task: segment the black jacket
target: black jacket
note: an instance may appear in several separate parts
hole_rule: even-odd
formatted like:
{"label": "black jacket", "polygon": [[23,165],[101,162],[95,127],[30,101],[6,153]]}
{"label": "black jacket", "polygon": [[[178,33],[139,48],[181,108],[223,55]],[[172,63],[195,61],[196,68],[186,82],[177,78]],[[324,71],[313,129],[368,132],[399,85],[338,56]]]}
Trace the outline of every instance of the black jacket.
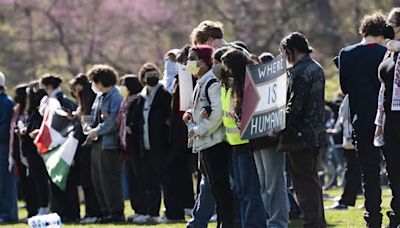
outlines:
{"label": "black jacket", "polygon": [[[161,86],[156,93],[151,105],[148,122],[149,126],[149,136],[151,151],[157,153],[162,153],[169,149],[169,126],[168,121],[171,110],[171,95]],[[143,135],[144,137],[143,128],[144,122],[143,111],[145,99],[141,94],[132,103],[129,109],[127,119],[127,125],[132,129],[133,133],[132,135],[127,135],[128,147],[133,148],[133,153],[144,153]]]}
{"label": "black jacket", "polygon": [[286,123],[286,129],[281,134],[278,150],[286,152],[318,149],[326,146],[326,132],[324,120],[324,98],[325,76],[322,67],[314,60],[311,57],[307,56],[297,62],[292,68],[288,70],[288,83],[287,100]]}

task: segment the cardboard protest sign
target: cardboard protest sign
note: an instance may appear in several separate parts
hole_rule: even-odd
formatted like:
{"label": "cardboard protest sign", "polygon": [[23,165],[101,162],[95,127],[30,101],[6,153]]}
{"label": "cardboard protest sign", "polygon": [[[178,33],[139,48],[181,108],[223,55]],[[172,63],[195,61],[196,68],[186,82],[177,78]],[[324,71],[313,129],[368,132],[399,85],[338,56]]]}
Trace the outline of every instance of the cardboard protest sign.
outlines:
{"label": "cardboard protest sign", "polygon": [[287,87],[286,62],[284,56],[278,56],[272,61],[266,64],[250,65],[247,66],[244,91],[241,125],[241,139],[252,139],[261,137],[267,135],[270,131],[279,132],[285,128],[285,123],[286,97]]}

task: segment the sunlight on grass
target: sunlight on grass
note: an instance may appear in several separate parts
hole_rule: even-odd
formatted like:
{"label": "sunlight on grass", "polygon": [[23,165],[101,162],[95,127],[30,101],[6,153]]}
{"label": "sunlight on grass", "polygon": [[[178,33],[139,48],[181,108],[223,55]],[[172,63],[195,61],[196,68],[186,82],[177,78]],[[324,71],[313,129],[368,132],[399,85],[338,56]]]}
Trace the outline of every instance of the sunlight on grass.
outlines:
{"label": "sunlight on grass", "polygon": [[[328,227],[365,227],[363,216],[364,211],[357,208],[364,203],[364,199],[361,196],[357,201],[355,207],[351,207],[347,210],[343,211],[325,211]],[[186,224],[184,223],[179,223],[177,224],[147,225],[118,224],[98,225],[64,225],[63,227],[69,228],[70,227],[78,228],[103,227],[113,227],[122,228],[141,227],[172,228],[184,228]],[[388,188],[383,188],[383,192],[382,213],[384,214],[391,208],[389,208],[391,193]],[[325,196],[329,196],[331,198],[341,195],[343,189],[332,189],[324,192]],[[133,213],[129,201],[125,201],[125,215],[128,216]],[[26,224],[16,224],[14,225],[5,225],[1,227],[19,228],[28,227]],[[301,227],[301,221],[294,221],[289,224],[289,228]],[[20,207],[19,214],[19,218],[25,218],[27,214],[25,209]],[[325,199],[325,206],[330,206],[333,202]],[[386,216],[384,216],[383,224],[388,224],[388,220]],[[213,223],[208,226],[210,227],[214,227],[217,225]],[[81,208],[82,214],[84,210],[84,207],[82,204]],[[20,201],[19,206],[24,206]]]}

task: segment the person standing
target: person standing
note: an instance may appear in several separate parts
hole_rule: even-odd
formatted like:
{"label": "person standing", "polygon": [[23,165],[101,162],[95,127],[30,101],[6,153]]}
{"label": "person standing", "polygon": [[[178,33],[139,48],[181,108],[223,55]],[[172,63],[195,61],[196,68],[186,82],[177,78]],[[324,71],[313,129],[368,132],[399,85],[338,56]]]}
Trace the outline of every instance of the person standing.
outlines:
{"label": "person standing", "polygon": [[116,86],[118,74],[113,68],[107,65],[96,65],[91,68],[87,74],[92,84],[93,91],[98,93],[92,107],[91,114],[94,118],[93,129],[89,132],[88,137],[93,141],[91,150],[92,172],[92,179],[97,198],[102,212],[102,217],[97,221],[100,223],[112,223],[125,221],[124,212],[123,192],[122,181],[122,162],[118,156],[120,147],[118,137],[116,119],[123,99]]}
{"label": "person standing", "polygon": [[[72,165],[69,174],[68,174],[66,190],[64,191],[62,190],[50,180],[50,210],[59,214],[61,218],[64,223],[69,223],[78,221],[80,218],[80,212],[78,192],[77,186],[78,182],[78,173],[77,166]],[[72,112],[76,110],[77,107],[75,103],[65,96],[61,90],[61,86],[62,80],[59,75],[49,74],[44,74],[40,80],[40,86],[46,91],[47,95],[41,100],[39,112],[43,116],[45,111],[48,106],[48,101],[51,97],[57,99],[60,103],[62,108],[68,112]]]}
{"label": "person standing", "polygon": [[[188,136],[192,143],[193,153],[200,153],[200,162],[210,183],[211,189],[217,203],[218,227],[233,227],[234,218],[233,195],[229,181],[229,175],[231,152],[230,146],[225,141],[225,130],[222,124],[222,111],[220,91],[221,87],[214,75],[212,69],[212,55],[213,49],[207,45],[198,45],[190,48],[188,59],[187,66],[190,73],[198,79],[193,94],[194,100],[192,108],[186,112],[183,118],[184,122],[189,126]],[[208,118],[203,118],[201,114],[204,108],[210,106],[211,112]],[[189,224],[188,227],[193,227]]]}
{"label": "person standing", "polygon": [[234,49],[224,54],[221,58],[223,67],[229,78],[221,89],[221,99],[223,114],[223,124],[225,128],[227,142],[232,146],[232,165],[234,185],[234,192],[238,199],[240,210],[242,227],[267,227],[266,213],[260,192],[260,184],[255,161],[251,147],[250,141],[246,139],[241,139],[240,134],[240,122],[242,111],[246,65],[253,63],[242,51]]}
{"label": "person standing", "polygon": [[[399,143],[400,135],[400,120],[399,103],[397,102],[400,98],[398,93],[395,92],[394,87],[399,88],[400,86],[400,69],[398,68],[400,63],[399,58],[399,50],[392,50],[389,44],[388,47],[389,51],[379,66],[378,71],[379,80],[380,80],[383,86],[383,90],[380,94],[382,97],[383,103],[381,103],[384,113],[384,121],[380,118],[376,118],[377,129],[378,131],[379,126],[383,127],[383,134],[384,142],[383,149],[389,181],[389,186],[392,192],[392,197],[390,205],[392,210],[386,213],[389,218],[389,228],[397,228],[400,224],[400,165]],[[397,43],[400,39],[399,31],[400,27],[400,8],[393,8],[389,14],[386,22],[394,31],[394,37],[392,37]]]}
{"label": "person standing", "polygon": [[340,51],[339,58],[339,67],[340,83],[343,93],[349,95],[349,99],[351,118],[355,135],[355,142],[358,158],[361,168],[364,191],[366,212],[363,215],[368,227],[381,227],[382,221],[381,206],[380,169],[381,153],[379,149],[375,148],[373,144],[375,127],[374,122],[377,108],[380,85],[378,78],[378,67],[384,56],[386,51],[385,47],[380,45],[384,38],[385,18],[380,12],[365,16],[362,20],[359,31],[362,38],[361,42],[344,48]]}
{"label": "person standing", "polygon": [[80,119],[81,116],[88,115],[90,114],[92,106],[96,96],[91,87],[88,77],[84,74],[80,73],[72,79],[69,83],[70,90],[72,95],[76,100],[78,104],[77,110],[73,113],[72,117],[75,122],[75,135],[79,140],[80,144],[77,150],[77,165],[79,172],[79,182],[83,189],[85,204],[85,216],[80,220],[80,224],[91,224],[96,222],[101,216],[101,212],[99,204],[97,200],[91,176],[91,146],[85,143],[88,137],[84,135]]}
{"label": "person standing", "polygon": [[163,86],[159,81],[161,77],[161,73],[157,66],[153,63],[146,63],[139,69],[139,79],[145,86],[140,93],[138,100],[133,103],[130,108],[133,112],[128,119],[129,125],[132,130],[132,148],[134,148],[132,156],[135,175],[137,179],[137,188],[138,197],[143,199],[144,210],[139,212],[137,217],[132,220],[133,223],[142,224],[161,222],[166,219],[159,218],[159,212],[161,204],[161,185],[165,185],[162,180],[164,173],[161,173],[161,168],[164,162],[165,157],[169,149],[169,125],[168,120],[170,113],[171,95]]}
{"label": "person standing", "polygon": [[278,151],[287,152],[289,166],[289,170],[298,202],[304,216],[304,227],[321,228],[326,227],[321,186],[318,179],[317,170],[318,157],[320,149],[326,146],[326,132],[324,120],[324,95],[325,77],[323,69],[320,64],[310,57],[312,50],[306,37],[302,34],[298,32],[294,32],[283,38],[280,44],[280,52],[285,55],[288,63],[291,67],[288,70],[288,82],[286,120],[286,129],[281,132],[279,140]]}
{"label": "person standing", "polygon": [[10,151],[9,147],[10,133],[10,128],[11,120],[13,113],[13,102],[11,98],[6,94],[6,90],[5,83],[6,79],[3,73],[0,72],[0,140],[0,224],[5,223],[9,223],[16,222],[18,219],[17,196],[17,192],[15,178],[11,168],[12,164],[10,164]]}

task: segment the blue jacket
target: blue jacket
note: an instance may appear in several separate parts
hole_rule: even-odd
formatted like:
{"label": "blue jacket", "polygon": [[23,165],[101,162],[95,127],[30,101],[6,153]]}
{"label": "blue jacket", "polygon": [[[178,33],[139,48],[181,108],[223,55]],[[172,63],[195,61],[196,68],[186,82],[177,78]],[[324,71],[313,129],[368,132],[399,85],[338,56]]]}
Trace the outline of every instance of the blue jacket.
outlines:
{"label": "blue jacket", "polygon": [[11,98],[7,96],[4,92],[1,92],[0,95],[0,142],[1,144],[5,143],[7,144],[9,143],[10,133],[10,126],[13,113],[13,102]]}
{"label": "blue jacket", "polygon": [[[103,119],[103,122],[99,124],[95,129],[102,138],[101,142],[102,144],[102,150],[110,150],[119,149],[119,142],[117,130],[116,118],[119,112],[120,105],[123,100],[122,96],[120,94],[118,89],[114,86],[111,91],[107,93],[103,100],[101,108],[101,113],[106,114],[107,117]],[[98,107],[101,95],[97,95],[92,107],[91,115],[95,116],[97,108]]]}

